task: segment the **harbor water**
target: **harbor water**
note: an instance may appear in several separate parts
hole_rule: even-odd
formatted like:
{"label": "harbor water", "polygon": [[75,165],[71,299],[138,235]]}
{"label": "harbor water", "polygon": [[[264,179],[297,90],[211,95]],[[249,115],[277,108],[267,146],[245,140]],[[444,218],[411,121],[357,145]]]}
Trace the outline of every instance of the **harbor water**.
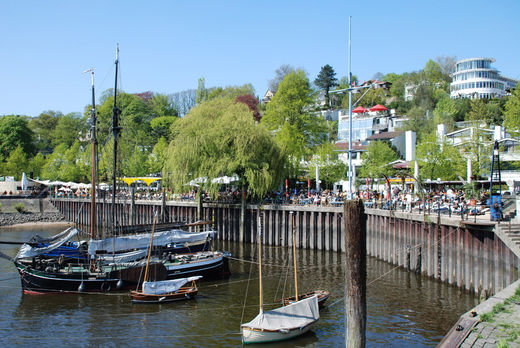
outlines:
{"label": "harbor water", "polygon": [[[214,241],[214,248],[231,252],[230,267],[232,274],[228,279],[203,280],[198,283],[199,295],[193,300],[157,305],[147,304],[137,305],[131,303],[128,293],[26,295],[21,293],[20,280],[13,263],[0,258],[0,347],[18,346],[27,347],[42,346],[99,347],[241,347],[240,324],[251,320],[258,312],[258,270],[256,245]],[[476,305],[478,300],[475,296],[457,288],[401,269],[373,258],[367,258],[367,347],[434,347],[462,314]],[[311,332],[293,340],[267,346],[272,347],[344,347],[345,337],[344,279],[345,261],[344,254],[329,251],[297,250],[299,292],[322,289],[332,292],[326,308],[320,311],[321,318]],[[281,297],[293,295],[294,287],[291,250],[285,247],[263,246],[264,310],[274,308]],[[27,241],[34,235],[49,236],[61,231],[63,227],[39,225],[41,226],[0,228],[0,241]],[[10,256],[15,256],[19,246],[2,244],[0,250]]]}

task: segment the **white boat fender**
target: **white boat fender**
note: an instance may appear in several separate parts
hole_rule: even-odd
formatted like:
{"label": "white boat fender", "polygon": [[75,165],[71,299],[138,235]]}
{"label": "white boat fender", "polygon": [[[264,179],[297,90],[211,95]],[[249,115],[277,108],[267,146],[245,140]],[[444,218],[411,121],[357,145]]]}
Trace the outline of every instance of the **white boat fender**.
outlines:
{"label": "white boat fender", "polygon": [[116,286],[119,291],[122,287],[123,288],[124,283],[122,279],[119,279],[116,285]]}
{"label": "white boat fender", "polygon": [[83,292],[85,290],[85,286],[83,282],[82,281],[78,287],[78,292]]}

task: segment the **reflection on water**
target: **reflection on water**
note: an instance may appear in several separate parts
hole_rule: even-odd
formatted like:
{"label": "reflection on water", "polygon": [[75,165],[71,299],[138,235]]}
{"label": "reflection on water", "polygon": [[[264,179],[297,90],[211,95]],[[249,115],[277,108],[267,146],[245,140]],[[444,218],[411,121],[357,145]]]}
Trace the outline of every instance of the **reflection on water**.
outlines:
{"label": "reflection on water", "polygon": [[[184,346],[189,347],[240,346],[240,323],[251,320],[258,312],[257,265],[251,262],[231,260],[230,265],[233,275],[225,280],[199,282],[200,293],[195,300],[161,305],[132,305],[127,293],[100,295],[21,295],[19,278],[12,263],[0,258],[0,305],[2,309],[0,316],[0,346],[68,345],[81,347],[100,346]],[[368,300],[367,346],[433,346],[439,341],[461,314],[476,305],[476,298],[455,288],[394,267],[386,263],[369,258],[367,262]],[[339,253],[298,249],[299,291],[322,289],[330,290],[329,307],[321,311],[321,317],[312,332],[291,341],[268,345],[270,347],[317,347],[344,346],[345,314],[343,301],[344,279],[344,255]],[[264,301],[266,309],[273,308],[275,302],[283,296],[292,294],[294,285],[291,270],[287,265],[292,265],[290,250],[284,247],[266,247],[264,249]],[[0,240],[28,240],[33,234],[48,235],[58,232],[61,228],[46,227],[38,230],[18,229],[0,229]],[[231,251],[235,259],[256,261],[256,246],[217,241],[215,246],[220,249]],[[0,251],[14,257],[19,247],[15,245],[0,245]]]}

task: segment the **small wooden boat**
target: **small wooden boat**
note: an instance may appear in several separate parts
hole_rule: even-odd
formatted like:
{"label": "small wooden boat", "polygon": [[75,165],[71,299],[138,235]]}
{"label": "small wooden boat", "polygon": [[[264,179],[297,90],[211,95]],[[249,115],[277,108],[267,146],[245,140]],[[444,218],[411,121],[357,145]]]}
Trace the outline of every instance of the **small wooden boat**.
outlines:
{"label": "small wooden boat", "polygon": [[[200,276],[195,276],[197,277],[184,278],[172,280],[149,282],[144,282],[143,284],[142,291],[131,291],[131,295],[132,303],[163,303],[191,299],[197,295],[198,291],[195,281],[203,277]],[[191,282],[190,286],[186,287],[182,286],[189,282]]]}
{"label": "small wooden boat", "polygon": [[[312,297],[313,296],[317,296],[318,303],[319,309],[323,309],[325,307],[325,303],[329,297],[330,296],[330,292],[325,290],[317,290],[315,291],[314,291],[298,295],[298,299],[300,300]],[[292,303],[296,302],[296,298],[297,297],[293,296],[292,297],[288,297],[283,299],[283,301],[284,305],[288,305]]]}
{"label": "small wooden boat", "polygon": [[[155,223],[157,219],[157,214],[155,214],[152,229],[144,277],[144,281],[140,290],[131,291],[130,295],[133,303],[159,303],[190,299],[194,297],[199,292],[195,284],[195,280],[202,278],[202,276],[195,276],[187,278],[173,279],[158,281],[148,281],[149,267],[154,237],[155,227]],[[191,286],[187,287],[182,286],[191,281]]]}

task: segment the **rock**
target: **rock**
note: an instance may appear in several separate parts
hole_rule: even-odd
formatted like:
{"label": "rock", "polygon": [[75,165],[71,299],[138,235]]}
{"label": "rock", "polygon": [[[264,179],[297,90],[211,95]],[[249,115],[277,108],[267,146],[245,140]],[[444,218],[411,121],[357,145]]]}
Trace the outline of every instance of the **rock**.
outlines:
{"label": "rock", "polygon": [[22,213],[0,213],[0,226],[8,226],[18,224],[28,223],[33,222],[53,222],[64,221],[64,216],[60,213],[55,212],[37,213],[31,213],[26,212]]}

